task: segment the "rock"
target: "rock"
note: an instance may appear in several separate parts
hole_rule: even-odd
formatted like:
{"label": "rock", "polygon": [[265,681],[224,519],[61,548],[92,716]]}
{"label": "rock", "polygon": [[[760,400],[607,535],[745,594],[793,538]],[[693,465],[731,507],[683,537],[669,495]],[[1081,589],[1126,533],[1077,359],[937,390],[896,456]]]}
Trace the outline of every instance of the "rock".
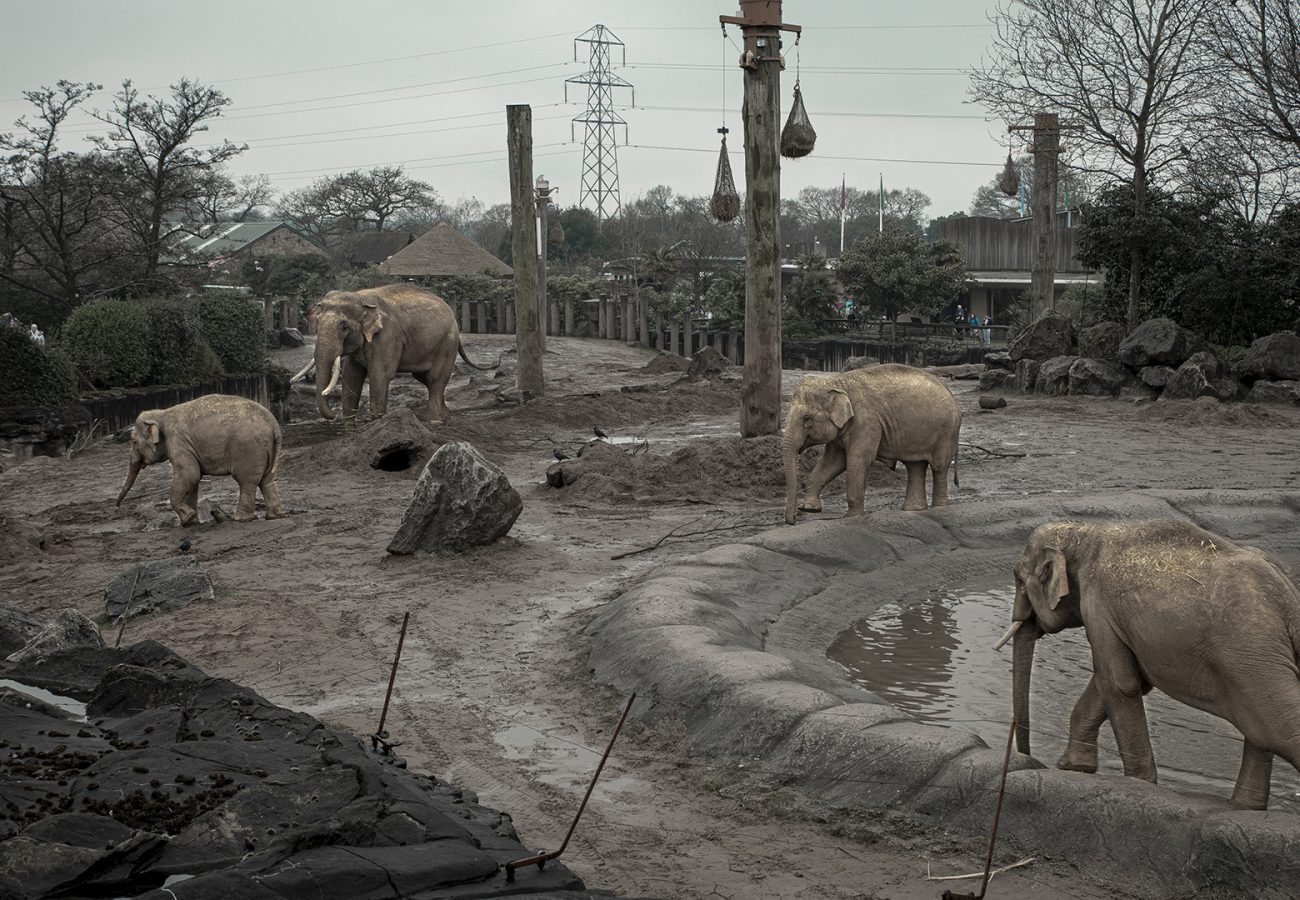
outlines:
{"label": "rock", "polygon": [[1035,387],[1040,365],[1039,361],[1025,358],[1015,362],[1015,389],[1022,393],[1032,393]]}
{"label": "rock", "polygon": [[85,648],[94,649],[103,648],[104,644],[97,625],[85,615],[74,609],[61,609],[57,615],[18,650],[9,654],[5,661],[11,663],[28,663],[61,652]]}
{"label": "rock", "polygon": [[116,576],[105,589],[105,610],[110,619],[116,619],[129,609],[129,616],[180,609],[197,600],[210,601],[214,599],[213,585],[207,573],[199,564],[193,555],[182,555],[135,565]]}
{"label": "rock", "polygon": [[1174,369],[1167,366],[1158,365],[1145,367],[1139,370],[1138,377],[1142,383],[1158,392],[1164,388],[1174,373]]}
{"label": "rock", "polygon": [[1068,375],[1068,391],[1070,395],[1115,396],[1129,376],[1127,370],[1118,363],[1102,359],[1088,358],[1079,358],[1071,365]]}
{"label": "rock", "polygon": [[687,373],[687,379],[694,381],[711,379],[722,374],[730,365],[729,361],[715,348],[707,346],[699,350],[692,356]]}
{"label": "rock", "polygon": [[1047,314],[1019,333],[1010,346],[1009,355],[1014,362],[1023,359],[1045,360],[1070,354],[1075,343],[1074,324],[1067,318],[1053,314]]}
{"label": "rock", "polygon": [[1007,404],[1005,397],[997,396],[979,396],[979,405],[981,409],[990,410],[1005,408]]}
{"label": "rock", "polygon": [[1113,361],[1118,359],[1119,347],[1125,335],[1124,325],[1113,322],[1103,322],[1082,330],[1079,335],[1079,353],[1081,357]]}
{"label": "rock", "polygon": [[280,342],[282,347],[296,348],[304,346],[305,340],[300,331],[296,328],[281,328],[279,334]]}
{"label": "rock", "polygon": [[1143,322],[1121,342],[1118,352],[1119,361],[1134,369],[1152,365],[1179,366],[1194,354],[1205,349],[1205,342],[1201,337],[1166,318],[1155,318]]}
{"label": "rock", "polygon": [[1300,405],[1300,381],[1296,380],[1265,381],[1261,380],[1255,382],[1253,386],[1245,398],[1247,402],[1258,403],[1290,403]]}
{"label": "rock", "polygon": [[390,410],[386,415],[362,425],[354,437],[355,447],[349,451],[355,460],[369,468],[388,472],[411,471],[413,475],[426,463],[440,443],[431,427],[419,418],[414,409],[402,407]]}
{"label": "rock", "polygon": [[1015,373],[1003,369],[989,369],[979,376],[979,391],[996,391],[1005,390],[1015,387]]}
{"label": "rock", "polygon": [[1153,401],[1159,396],[1159,389],[1151,387],[1137,380],[1128,380],[1121,387],[1117,397],[1138,402],[1148,402]]}
{"label": "rock", "polygon": [[389,553],[405,555],[420,551],[450,550],[457,551],[478,545],[492,543],[507,534],[522,510],[522,500],[503,472],[468,442],[454,441],[443,445],[432,457],[422,472],[398,529],[387,548]]}
{"label": "rock", "polygon": [[1225,368],[1219,359],[1207,351],[1200,351],[1188,358],[1168,380],[1161,397],[1168,400],[1191,399],[1204,396],[1223,401],[1232,401],[1240,398],[1240,387],[1236,380],[1225,373]]}
{"label": "rock", "polygon": [[1008,351],[999,350],[987,352],[983,358],[984,364],[989,368],[993,368],[1010,370],[1014,370],[1015,363],[1012,359]]}
{"label": "rock", "polygon": [[580,460],[568,460],[557,462],[548,467],[546,475],[548,485],[555,488],[562,488],[572,484],[581,476],[582,464]]}
{"label": "rock", "polygon": [[1044,361],[1039,368],[1034,387],[1035,392],[1050,395],[1063,395],[1068,394],[1071,368],[1078,358],[1074,356],[1057,356]]}
{"label": "rock", "polygon": [[281,331],[273,329],[269,329],[265,332],[266,338],[266,349],[279,349],[281,346]]}
{"label": "rock", "polygon": [[43,629],[43,623],[19,609],[0,602],[0,659],[17,651]]}
{"label": "rock", "polygon": [[1240,374],[1244,380],[1253,381],[1258,379],[1274,381],[1300,381],[1300,338],[1295,332],[1287,331],[1273,334],[1255,340],[1248,349],[1240,367]]}
{"label": "rock", "polygon": [[685,357],[674,353],[662,352],[643,367],[643,371],[649,374],[661,374],[686,372],[690,369],[691,361]]}
{"label": "rock", "polygon": [[880,359],[870,356],[851,356],[846,359],[844,371],[850,371],[877,366],[881,364]]}

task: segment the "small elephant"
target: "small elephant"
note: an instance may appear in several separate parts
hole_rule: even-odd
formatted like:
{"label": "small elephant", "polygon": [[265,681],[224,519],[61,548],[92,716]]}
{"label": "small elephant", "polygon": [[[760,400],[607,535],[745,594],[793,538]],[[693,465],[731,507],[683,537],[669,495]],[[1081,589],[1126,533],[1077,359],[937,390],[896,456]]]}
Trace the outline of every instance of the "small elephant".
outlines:
{"label": "small elephant", "polygon": [[805,379],[796,389],[787,415],[782,444],[786,478],[785,521],[793,525],[797,515],[798,455],[810,446],[825,445],[823,455],[810,475],[802,510],[821,511],[820,493],[826,484],[845,471],[849,515],[863,514],[868,471],[873,460],[905,463],[908,479],[903,510],[926,509],[925,475],[927,464],[933,472],[933,506],[940,507],[948,504],[947,475],[952,465],[954,484],[959,485],[956,461],[962,415],[952,394],[937,377],[920,369],[900,364],[887,364],[826,377]]}
{"label": "small elephant", "polygon": [[1279,563],[1257,549],[1235,544],[1183,520],[1088,524],[1060,521],[1039,526],[1031,535],[1015,571],[1016,589],[1011,626],[996,647],[1013,638],[1013,702],[1018,750],[1030,753],[1029,688],[1035,644],[1040,635],[1083,626],[1091,647],[1094,673],[1071,713],[1067,748],[1056,765],[1069,771],[1096,772],[1098,729],[1109,718],[1127,775],[1156,782],[1157,775],[1142,698],[1153,686],[1182,702],[1229,721],[1245,736],[1242,761],[1232,799],[1234,807],[1267,809],[1274,753],[1300,769],[1300,592]]}
{"label": "small elephant", "polygon": [[276,465],[282,441],[281,428],[269,411],[251,399],[227,395],[209,395],[162,410],[149,410],[139,413],[133,429],[130,472],[116,502],[119,507],[144,466],[170,460],[172,467],[170,502],[184,527],[197,521],[198,485],[203,475],[232,475],[240,486],[240,496],[233,520],[243,522],[255,519],[256,492],[260,488],[267,510],[267,520],[284,516],[275,480]]}
{"label": "small elephant", "polygon": [[363,382],[370,380],[370,414],[379,418],[386,413],[389,386],[396,373],[409,373],[424,384],[429,394],[424,417],[432,422],[443,422],[448,414],[443,395],[452,374],[457,353],[473,368],[484,370],[494,368],[475,365],[465,354],[454,314],[444,300],[427,290],[408,284],[395,284],[353,292],[331,291],[307,314],[315,322],[317,335],[314,359],[291,379],[301,381],[314,366],[319,413],[328,420],[335,418],[327,397],[342,378],[342,407],[344,419],[356,418]]}

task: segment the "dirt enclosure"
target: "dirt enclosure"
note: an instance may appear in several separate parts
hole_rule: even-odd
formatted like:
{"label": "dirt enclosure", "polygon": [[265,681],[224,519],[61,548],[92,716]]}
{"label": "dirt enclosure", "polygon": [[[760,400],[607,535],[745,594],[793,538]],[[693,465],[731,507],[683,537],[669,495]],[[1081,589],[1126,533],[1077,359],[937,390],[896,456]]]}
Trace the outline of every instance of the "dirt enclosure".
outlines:
{"label": "dirt enclosure", "polygon": [[[166,502],[169,466],[146,469],[120,510],[113,503],[127,470],[127,446],[104,442],[69,460],[36,459],[0,474],[0,599],[39,614],[70,606],[99,616],[108,580],[137,561],[173,555],[184,537],[217,586],[216,601],[129,623],[126,639],[156,638],[209,672],[250,685],[269,699],[364,735],[374,731],[403,611],[412,619],[387,727],[411,765],[478,791],[484,804],[510,812],[525,843],[542,849],[558,846],[625,699],[591,680],[584,629],[610,595],[659,564],[781,526],[782,482],[777,440],[737,438],[738,378],[683,384],[647,350],[604,341],[551,338],[545,358],[548,395],[523,407],[510,399],[512,355],[505,351],[502,376],[459,374],[447,393],[452,419],[431,429],[400,408],[422,402],[423,388],[403,378],[384,421],[347,427],[317,419],[309,385],[295,389],[298,422],[287,427],[279,479],[288,517],[270,522],[203,524],[182,531]],[[889,813],[822,810],[772,780],[761,790],[730,767],[691,753],[669,717],[650,728],[635,721],[625,730],[564,861],[590,885],[630,896],[704,898],[938,898],[944,889],[978,890],[978,882],[927,882],[926,874],[967,874],[983,866],[981,842]],[[955,504],[1150,489],[1204,491],[1297,488],[1300,410],[1196,401],[1135,404],[1124,401],[1013,397],[1003,411],[978,412],[973,381],[950,382],[966,417]],[[467,439],[505,470],[524,499],[524,510],[508,539],[460,556],[389,557],[385,552],[421,466],[438,443]],[[991,896],[1014,898],[1115,897],[1060,863],[1041,859],[996,879]],[[901,506],[905,474],[875,467],[868,490],[868,510]],[[583,462],[580,479],[563,490],[545,485],[556,449]],[[200,498],[231,510],[237,496],[233,480],[214,477],[200,487]],[[508,338],[470,336],[466,348],[477,361],[509,349]],[[827,491],[825,519],[844,514],[842,488]],[[294,371],[310,356],[311,346],[275,354]],[[613,444],[592,449],[593,427],[607,432]]]}

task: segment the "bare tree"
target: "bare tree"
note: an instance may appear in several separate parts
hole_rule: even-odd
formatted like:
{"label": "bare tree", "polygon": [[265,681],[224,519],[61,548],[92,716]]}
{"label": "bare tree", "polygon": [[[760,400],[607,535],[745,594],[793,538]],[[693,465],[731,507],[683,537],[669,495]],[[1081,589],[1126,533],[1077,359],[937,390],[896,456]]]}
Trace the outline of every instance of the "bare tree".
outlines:
{"label": "bare tree", "polygon": [[1234,0],[1219,5],[1210,19],[1211,49],[1236,76],[1226,93],[1224,119],[1236,127],[1245,125],[1290,148],[1292,156],[1300,149],[1300,8],[1294,0]]}
{"label": "bare tree", "polygon": [[[994,18],[997,30],[988,62],[970,71],[972,98],[1009,123],[1019,122],[1036,111],[1059,112],[1064,124],[1081,129],[1068,135],[1082,167],[1132,185],[1134,220],[1140,220],[1146,210],[1148,187],[1173,175],[1188,159],[1187,136],[1206,113],[1220,67],[1203,50],[1203,36],[1214,0],[1017,0],[1000,5]],[[1130,254],[1128,316],[1130,326],[1137,324],[1145,249],[1135,241]]]}
{"label": "bare tree", "polygon": [[400,166],[384,166],[365,171],[357,170],[320,179],[307,187],[285,195],[278,204],[277,213],[308,233],[329,237],[364,230],[381,230],[397,221],[404,219],[419,223],[438,221],[444,207],[435,190],[429,184],[407,177]]}

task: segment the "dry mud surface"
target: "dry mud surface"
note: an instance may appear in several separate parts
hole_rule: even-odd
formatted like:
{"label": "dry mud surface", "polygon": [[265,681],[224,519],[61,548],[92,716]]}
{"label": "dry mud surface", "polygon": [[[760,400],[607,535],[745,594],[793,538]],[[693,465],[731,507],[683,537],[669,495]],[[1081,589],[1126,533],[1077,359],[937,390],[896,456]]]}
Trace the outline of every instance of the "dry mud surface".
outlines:
{"label": "dry mud surface", "polygon": [[[457,375],[448,394],[451,421],[431,430],[401,415],[352,430],[316,419],[309,387],[294,395],[301,423],[287,427],[279,481],[289,517],[271,522],[204,524],[182,531],[166,503],[169,467],[146,469],[120,510],[112,504],[127,469],[127,446],[106,442],[68,460],[37,459],[0,474],[0,598],[40,615],[71,605],[93,616],[102,612],[104,585],[133,562],[173,555],[184,537],[217,586],[216,601],[129,623],[128,639],[156,638],[210,673],[250,686],[271,700],[363,735],[374,731],[403,611],[412,617],[387,727],[412,766],[476,790],[485,805],[510,812],[526,845],[558,847],[625,699],[592,681],[585,628],[613,594],[657,565],[781,525],[781,480],[774,441],[736,439],[738,381],[672,386],[677,375],[644,368],[654,353],[610,342],[551,338],[545,359],[549,396],[522,408],[498,396],[513,379]],[[893,814],[828,812],[773,783],[760,791],[729,766],[692,753],[669,717],[654,725],[627,725],[564,859],[588,884],[632,896],[752,898],[936,898],[945,889],[978,891],[978,882],[926,882],[925,875],[977,872],[984,862],[981,842]],[[1282,408],[1012,397],[1004,411],[977,413],[973,382],[952,382],[966,416],[956,504],[1153,490],[1297,489],[1300,411]],[[525,509],[507,540],[460,556],[390,557],[385,553],[422,460],[406,471],[377,471],[357,458],[377,452],[394,436],[411,442],[468,439],[505,470],[524,498]],[[1071,868],[1047,858],[995,879],[996,897],[1111,897]],[[629,450],[626,460],[591,455],[589,475],[561,492],[544,485],[554,448],[576,455],[596,426]],[[900,506],[905,474],[875,467],[867,496],[869,510]],[[237,494],[233,480],[206,479],[199,496],[230,510]],[[509,348],[509,339],[470,336],[466,348],[479,361]],[[422,403],[423,388],[402,380],[389,408]],[[275,354],[292,371],[307,361],[311,347]],[[827,491],[825,520],[844,514],[842,490]]]}

